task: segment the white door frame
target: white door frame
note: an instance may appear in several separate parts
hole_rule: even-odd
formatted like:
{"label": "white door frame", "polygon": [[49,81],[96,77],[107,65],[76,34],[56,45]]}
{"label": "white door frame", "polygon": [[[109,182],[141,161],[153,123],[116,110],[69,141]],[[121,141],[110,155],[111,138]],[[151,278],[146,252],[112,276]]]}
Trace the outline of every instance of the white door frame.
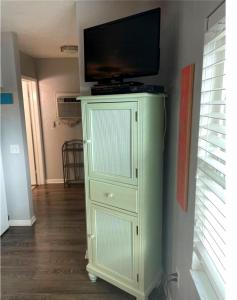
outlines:
{"label": "white door frame", "polygon": [[1,212],[0,225],[0,237],[9,227],[9,223],[7,205],[7,201],[5,187],[4,173],[3,169],[2,160],[2,153],[0,148],[0,190],[1,194],[0,201]]}
{"label": "white door frame", "polygon": [[22,81],[26,81],[31,82],[35,84],[35,87],[32,102],[31,110],[34,121],[32,125],[33,135],[34,148],[35,156],[36,167],[37,177],[37,184],[45,184],[45,174],[44,153],[43,144],[42,127],[41,114],[39,98],[38,83],[37,79],[26,76],[22,76]]}

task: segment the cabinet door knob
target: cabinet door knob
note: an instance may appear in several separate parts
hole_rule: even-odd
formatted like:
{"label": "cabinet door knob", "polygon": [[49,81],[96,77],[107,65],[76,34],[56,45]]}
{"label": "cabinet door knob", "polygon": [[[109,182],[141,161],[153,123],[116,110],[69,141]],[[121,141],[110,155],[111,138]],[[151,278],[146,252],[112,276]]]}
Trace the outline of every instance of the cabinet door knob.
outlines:
{"label": "cabinet door knob", "polygon": [[84,144],[88,144],[92,142],[91,141],[89,138],[88,140],[84,140],[83,142]]}
{"label": "cabinet door knob", "polygon": [[94,239],[95,237],[95,235],[93,234],[88,234],[88,238],[90,239]]}
{"label": "cabinet door knob", "polygon": [[114,194],[112,193],[107,193],[105,194],[107,198],[113,198],[114,196]]}

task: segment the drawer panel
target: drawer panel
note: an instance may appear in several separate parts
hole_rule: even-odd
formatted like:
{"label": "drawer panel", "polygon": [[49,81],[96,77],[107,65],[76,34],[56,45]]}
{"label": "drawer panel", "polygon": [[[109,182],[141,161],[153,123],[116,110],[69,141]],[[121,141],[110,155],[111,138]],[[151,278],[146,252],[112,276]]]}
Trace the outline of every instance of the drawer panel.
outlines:
{"label": "drawer panel", "polygon": [[89,183],[90,195],[90,199],[93,201],[99,202],[119,208],[130,211],[135,212],[137,212],[137,190],[125,187],[123,187],[115,185],[91,180]]}

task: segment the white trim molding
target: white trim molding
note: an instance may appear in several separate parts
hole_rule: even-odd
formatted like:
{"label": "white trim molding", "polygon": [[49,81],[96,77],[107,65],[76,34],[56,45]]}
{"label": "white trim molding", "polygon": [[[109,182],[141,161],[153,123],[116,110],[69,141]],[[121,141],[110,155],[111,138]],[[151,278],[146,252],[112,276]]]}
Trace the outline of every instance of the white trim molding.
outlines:
{"label": "white trim molding", "polygon": [[46,182],[48,184],[57,184],[64,183],[64,182],[63,178],[59,178],[61,179],[47,179]]}
{"label": "white trim molding", "polygon": [[21,220],[9,220],[9,225],[12,226],[31,226],[36,222],[36,218],[34,215],[31,219]]}
{"label": "white trim molding", "polygon": [[34,123],[33,121],[32,127],[34,134],[33,139],[35,155],[35,159],[37,178],[37,184],[41,184],[39,185],[45,184],[45,169],[44,160],[45,160],[44,156],[43,143],[42,124],[40,110],[39,88],[37,79],[26,76],[22,76],[21,78],[23,84],[23,81],[28,82],[31,88],[31,113],[33,117]]}

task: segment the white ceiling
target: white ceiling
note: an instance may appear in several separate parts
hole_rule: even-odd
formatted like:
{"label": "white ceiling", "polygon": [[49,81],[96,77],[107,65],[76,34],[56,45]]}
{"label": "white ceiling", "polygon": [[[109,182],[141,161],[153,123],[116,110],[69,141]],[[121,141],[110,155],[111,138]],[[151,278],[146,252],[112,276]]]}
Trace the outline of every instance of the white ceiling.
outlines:
{"label": "white ceiling", "polygon": [[76,14],[75,1],[71,0],[59,0],[41,1],[37,0],[25,1],[20,0],[16,1],[3,0],[1,3],[1,31],[11,31],[17,33],[20,50],[34,57],[41,58],[64,57],[72,57],[78,55],[64,54],[60,53],[60,46],[68,44],[77,45]]}

